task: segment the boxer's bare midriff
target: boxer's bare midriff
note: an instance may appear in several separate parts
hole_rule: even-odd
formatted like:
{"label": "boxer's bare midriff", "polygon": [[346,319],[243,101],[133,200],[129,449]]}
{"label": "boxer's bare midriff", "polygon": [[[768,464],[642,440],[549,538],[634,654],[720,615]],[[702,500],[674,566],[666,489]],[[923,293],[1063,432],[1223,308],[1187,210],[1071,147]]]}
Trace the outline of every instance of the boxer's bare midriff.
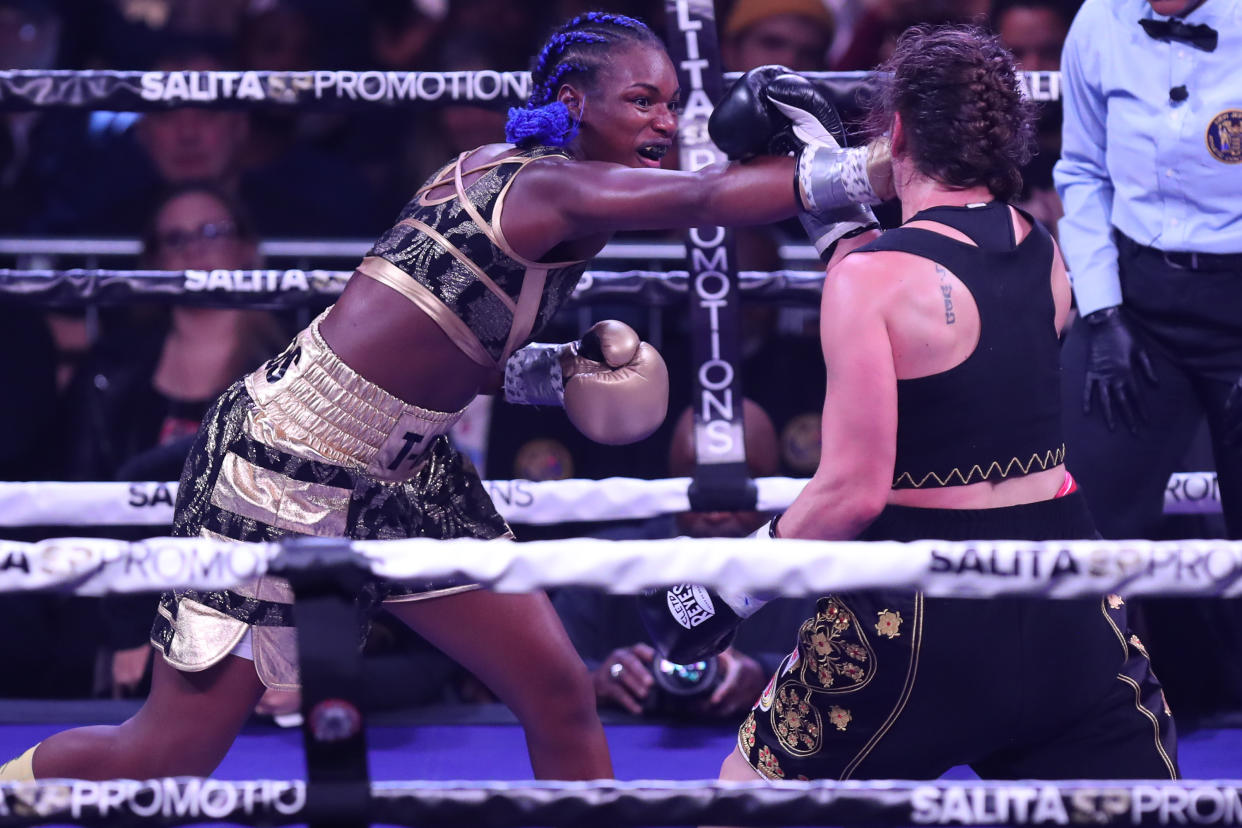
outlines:
{"label": "boxer's bare midriff", "polygon": [[449,412],[460,410],[481,392],[489,392],[497,386],[498,373],[475,362],[458,347],[432,318],[393,289],[377,281],[355,274],[333,309],[320,324],[320,330],[326,342],[345,363],[364,377],[405,402],[433,410]]}
{"label": "boxer's bare midriff", "polygon": [[1043,471],[996,481],[982,481],[962,486],[954,486],[923,489],[894,489],[889,494],[887,503],[919,508],[958,509],[980,509],[999,508],[1043,501],[1053,499],[1065,481],[1066,470],[1063,464]]}

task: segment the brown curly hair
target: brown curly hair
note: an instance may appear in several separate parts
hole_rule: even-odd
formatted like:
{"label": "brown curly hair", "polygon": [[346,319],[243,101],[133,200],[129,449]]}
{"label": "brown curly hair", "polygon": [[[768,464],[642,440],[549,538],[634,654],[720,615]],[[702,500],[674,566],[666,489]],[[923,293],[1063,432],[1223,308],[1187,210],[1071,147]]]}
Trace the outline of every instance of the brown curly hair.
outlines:
{"label": "brown curly hair", "polygon": [[984,185],[998,200],[1010,200],[1023,188],[1020,168],[1030,161],[1033,152],[1037,106],[1023,96],[1012,56],[995,36],[976,26],[963,25],[912,26],[899,37],[891,57],[878,70],[877,81],[870,91],[867,125],[873,136],[890,130],[896,113],[901,115],[907,151],[920,173],[954,189]]}

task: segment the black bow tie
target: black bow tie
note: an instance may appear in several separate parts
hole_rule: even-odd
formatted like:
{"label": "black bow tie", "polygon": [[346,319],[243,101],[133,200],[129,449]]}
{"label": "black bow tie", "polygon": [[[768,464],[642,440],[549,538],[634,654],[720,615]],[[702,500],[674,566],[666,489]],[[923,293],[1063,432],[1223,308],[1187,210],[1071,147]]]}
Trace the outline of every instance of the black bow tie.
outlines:
{"label": "black bow tie", "polygon": [[1216,30],[1205,24],[1188,24],[1176,19],[1164,20],[1140,19],[1139,22],[1148,36],[1161,41],[1182,41],[1202,50],[1212,52],[1217,48],[1218,34]]}

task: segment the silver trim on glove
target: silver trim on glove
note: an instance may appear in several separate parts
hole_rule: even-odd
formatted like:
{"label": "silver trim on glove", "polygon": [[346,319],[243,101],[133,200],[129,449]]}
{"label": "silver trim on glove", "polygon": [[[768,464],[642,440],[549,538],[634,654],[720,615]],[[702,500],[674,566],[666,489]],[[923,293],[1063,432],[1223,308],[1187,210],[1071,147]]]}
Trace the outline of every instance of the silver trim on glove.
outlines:
{"label": "silver trim on glove", "polygon": [[867,171],[868,149],[864,147],[835,148],[820,144],[804,146],[798,160],[798,180],[804,206],[808,212],[817,213],[852,204],[877,204],[883,202],[872,187]]}
{"label": "silver trim on glove", "polygon": [[533,405],[564,406],[564,382],[561,360],[562,353],[566,346],[561,344],[532,343],[514,352],[505,363],[504,382],[504,395],[507,402],[520,405]]}

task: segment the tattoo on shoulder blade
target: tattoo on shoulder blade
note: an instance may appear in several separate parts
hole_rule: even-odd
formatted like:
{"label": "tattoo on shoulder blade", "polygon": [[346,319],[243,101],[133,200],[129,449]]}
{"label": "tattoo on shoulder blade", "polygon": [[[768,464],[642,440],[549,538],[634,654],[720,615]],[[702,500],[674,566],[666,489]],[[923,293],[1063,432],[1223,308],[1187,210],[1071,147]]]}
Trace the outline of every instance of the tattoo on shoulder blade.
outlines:
{"label": "tattoo on shoulder blade", "polygon": [[955,323],[956,317],[953,309],[952,292],[952,286],[948,280],[949,274],[945,268],[938,264],[935,267],[940,280],[940,292],[943,300],[946,325],[951,325]]}

